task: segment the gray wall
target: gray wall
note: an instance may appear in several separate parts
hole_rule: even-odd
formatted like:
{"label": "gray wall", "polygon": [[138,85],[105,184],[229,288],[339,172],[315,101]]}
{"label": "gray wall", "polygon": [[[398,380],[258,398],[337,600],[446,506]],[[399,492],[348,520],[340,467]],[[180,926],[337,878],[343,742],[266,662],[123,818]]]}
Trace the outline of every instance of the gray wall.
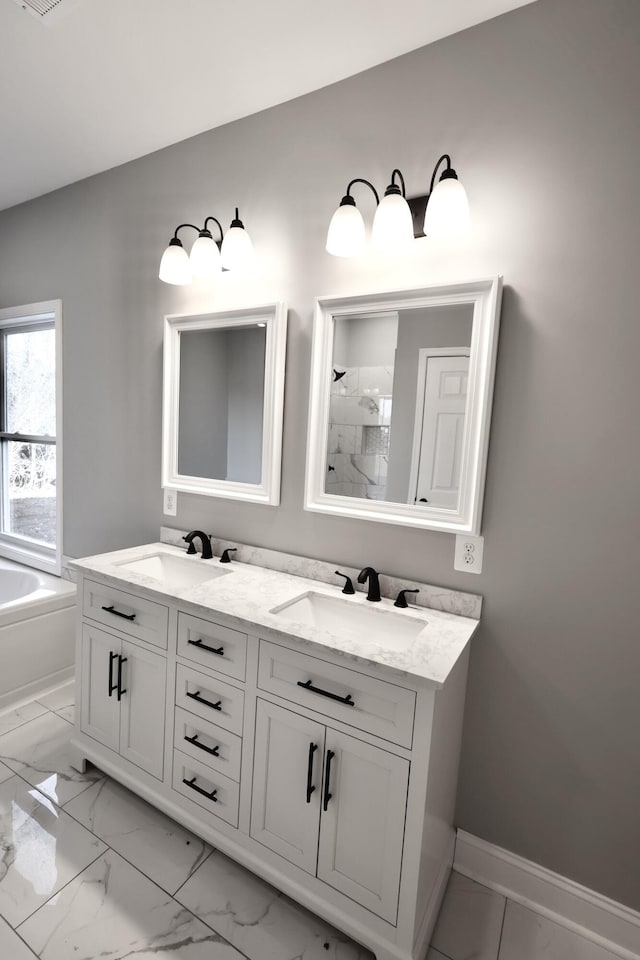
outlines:
{"label": "gray wall", "polygon": [[266,328],[242,327],[227,332],[228,342],[228,424],[227,479],[239,482],[260,483],[262,470],[262,436],[263,428]]}
{"label": "gray wall", "polygon": [[[162,518],[159,478],[162,315],[236,307],[281,298],[290,304],[281,507],[275,508],[180,495],[176,525],[261,545],[480,592],[486,597],[482,627],[473,641],[457,811],[458,826],[640,909],[640,816],[638,569],[640,462],[638,435],[638,252],[640,248],[638,0],[543,0],[342,82],[8,211],[0,217],[0,305],[62,297],[64,305],[65,552],[80,555],[154,540]],[[453,572],[453,538],[448,535],[311,514],[301,509],[313,298],[499,273],[506,282],[484,515],[484,572],[478,577]],[[426,189],[435,159],[446,149],[465,182],[473,211],[473,233],[464,243],[420,241],[412,255],[397,263],[373,255],[349,263],[324,252],[327,222],[352,176],[368,177],[382,188],[399,165],[413,193]],[[236,203],[252,236],[261,268],[250,282],[223,276],[215,288],[173,289],[157,281],[158,260],[176,224],[214,214],[228,223]]]}
{"label": "gray wall", "polygon": [[227,330],[192,330],[180,332],[180,379],[179,402],[178,457],[178,472],[184,475],[222,479],[227,478],[228,408],[228,387]]}
{"label": "gray wall", "polygon": [[347,316],[337,318],[334,322],[334,334],[333,357],[335,363],[349,367],[394,366],[398,327],[397,315],[385,315],[378,316]]}

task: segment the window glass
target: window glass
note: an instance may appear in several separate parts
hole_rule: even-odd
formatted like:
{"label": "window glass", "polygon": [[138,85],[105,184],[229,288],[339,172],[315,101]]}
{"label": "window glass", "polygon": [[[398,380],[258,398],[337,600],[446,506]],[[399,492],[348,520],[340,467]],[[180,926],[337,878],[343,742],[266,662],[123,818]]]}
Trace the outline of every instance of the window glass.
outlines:
{"label": "window glass", "polygon": [[48,329],[8,332],[5,338],[5,375],[6,421],[4,428],[6,432],[55,437],[56,428],[55,419],[56,412],[55,393],[56,384],[55,369],[55,332],[52,326]]}
{"label": "window glass", "polygon": [[5,513],[4,533],[22,537],[53,547],[56,542],[56,447],[52,444],[29,443],[18,441],[6,441],[5,462],[8,480],[5,490],[9,509]]}

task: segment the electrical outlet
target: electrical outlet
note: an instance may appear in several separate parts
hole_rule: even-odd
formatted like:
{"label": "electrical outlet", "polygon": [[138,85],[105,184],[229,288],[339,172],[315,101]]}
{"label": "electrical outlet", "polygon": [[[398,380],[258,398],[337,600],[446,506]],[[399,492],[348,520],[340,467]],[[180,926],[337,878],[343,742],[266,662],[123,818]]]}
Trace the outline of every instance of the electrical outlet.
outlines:
{"label": "electrical outlet", "polygon": [[164,488],[163,493],[163,511],[164,515],[172,516],[176,516],[177,510],[177,492],[170,489]]}
{"label": "electrical outlet", "polygon": [[462,572],[469,573],[480,574],[482,570],[484,539],[482,536],[476,537],[468,535],[456,535],[454,559],[454,569]]}

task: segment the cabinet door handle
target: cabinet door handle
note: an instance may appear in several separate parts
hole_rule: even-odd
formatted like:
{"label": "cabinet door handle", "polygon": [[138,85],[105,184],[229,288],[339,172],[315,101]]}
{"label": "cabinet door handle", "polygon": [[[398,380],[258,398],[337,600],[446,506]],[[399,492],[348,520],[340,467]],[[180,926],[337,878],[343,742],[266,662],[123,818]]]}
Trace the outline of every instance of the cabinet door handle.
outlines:
{"label": "cabinet door handle", "polygon": [[113,684],[113,665],[114,661],[118,656],[118,654],[114,652],[110,652],[109,657],[109,664],[108,687],[108,694],[110,698],[113,693],[117,688],[117,684]]}
{"label": "cabinet door handle", "polygon": [[323,798],[323,811],[327,811],[329,801],[332,797],[332,795],[329,791],[330,782],[331,762],[335,755],[334,751],[327,750],[326,759],[326,763],[325,780]]}
{"label": "cabinet door handle", "polygon": [[315,787],[312,783],[314,754],[317,749],[317,744],[311,742],[309,745],[307,777],[306,794],[306,802],[311,803],[311,795],[314,791]]}
{"label": "cabinet door handle", "polygon": [[211,708],[218,711],[222,711],[221,700],[219,700],[215,703],[212,702],[200,696],[200,692],[199,690],[194,693],[187,691],[186,696],[197,701],[198,702]]}
{"label": "cabinet door handle", "polygon": [[206,645],[200,637],[198,640],[193,640],[189,639],[187,644],[193,645],[208,652],[218,655],[223,656],[224,654],[224,645],[217,648],[214,648]]}
{"label": "cabinet door handle", "polygon": [[213,756],[218,757],[219,755],[219,744],[212,748],[198,741],[198,734],[191,736],[184,736],[184,740],[191,743],[192,745],[205,752]]}
{"label": "cabinet door handle", "polygon": [[102,606],[102,610],[129,621],[134,621],[136,616],[135,613],[129,615],[119,611],[115,609],[114,604],[109,606]]}
{"label": "cabinet door handle", "polygon": [[217,802],[217,788],[209,792],[199,786],[195,782],[197,778],[195,776],[190,780],[183,778],[182,782],[193,790],[214,802]]}
{"label": "cabinet door handle", "polygon": [[298,681],[297,685],[310,691],[350,706],[355,706],[355,703],[349,694],[343,697],[333,693],[317,687],[312,684],[312,680],[305,681],[307,682]]}
{"label": "cabinet door handle", "polygon": [[117,688],[117,700],[120,701],[123,694],[127,692],[126,688],[122,689],[122,665],[127,662],[128,657],[123,657],[119,654],[118,657]]}

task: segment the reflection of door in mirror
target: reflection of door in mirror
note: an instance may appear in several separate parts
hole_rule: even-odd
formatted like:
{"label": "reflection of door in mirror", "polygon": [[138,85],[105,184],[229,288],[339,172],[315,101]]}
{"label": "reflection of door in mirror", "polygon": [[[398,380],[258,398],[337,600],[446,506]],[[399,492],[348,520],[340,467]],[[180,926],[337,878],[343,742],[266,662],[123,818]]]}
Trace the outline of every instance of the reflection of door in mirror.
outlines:
{"label": "reflection of door in mirror", "polygon": [[178,472],[184,475],[258,484],[261,480],[266,330],[264,326],[247,325],[226,328],[180,331],[180,358]]}
{"label": "reflection of door in mirror", "polygon": [[459,496],[463,432],[468,386],[469,348],[442,348],[435,351],[420,349],[414,440],[409,486],[410,502],[428,503],[432,506],[451,509],[456,509]]}
{"label": "reflection of door in mirror", "polygon": [[[459,497],[460,465],[466,406],[467,374],[459,369],[461,361],[468,367],[473,319],[473,304],[467,303],[335,316],[325,492],[329,494],[407,504],[426,502],[434,506],[455,508]],[[435,363],[428,378],[426,358],[448,358],[449,371]]]}

